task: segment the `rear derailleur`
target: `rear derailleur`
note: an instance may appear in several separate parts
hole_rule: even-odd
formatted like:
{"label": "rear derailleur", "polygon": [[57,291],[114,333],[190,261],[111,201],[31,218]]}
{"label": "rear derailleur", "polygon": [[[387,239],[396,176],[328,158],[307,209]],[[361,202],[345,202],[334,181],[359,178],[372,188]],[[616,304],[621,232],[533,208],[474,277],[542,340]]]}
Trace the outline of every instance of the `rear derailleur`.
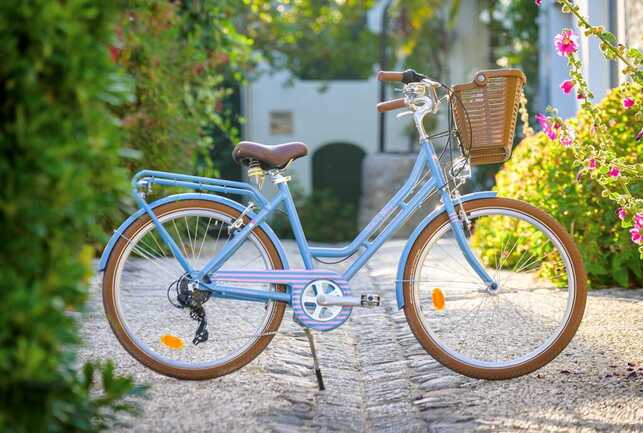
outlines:
{"label": "rear derailleur", "polygon": [[[210,292],[202,290],[192,287],[189,280],[183,276],[178,280],[171,284],[168,290],[168,298],[173,306],[181,309],[186,308],[190,308],[190,318],[200,323],[199,324],[192,342],[195,345],[207,341],[209,337],[206,314],[205,310],[203,306],[210,297]],[[176,303],[171,300],[170,295],[170,290],[175,286],[176,296]]]}

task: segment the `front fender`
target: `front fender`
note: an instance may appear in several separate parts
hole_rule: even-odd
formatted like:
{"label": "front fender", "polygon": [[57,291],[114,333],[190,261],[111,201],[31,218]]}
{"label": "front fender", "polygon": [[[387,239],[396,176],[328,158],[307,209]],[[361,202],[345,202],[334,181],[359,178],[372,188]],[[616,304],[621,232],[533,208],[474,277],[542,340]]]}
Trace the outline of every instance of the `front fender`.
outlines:
{"label": "front fender", "polygon": [[[181,200],[197,199],[206,200],[229,206],[241,212],[246,208],[243,205],[228,198],[212,194],[194,193],[185,193],[168,196],[155,201],[149,204],[152,209],[165,204]],[[140,209],[122,223],[110,239],[105,248],[101,256],[98,269],[100,271],[104,271],[112,251],[116,243],[126,228],[145,213],[145,209]],[[259,227],[264,230],[276,247],[281,260],[285,269],[289,269],[286,253],[280,240],[265,221]],[[254,216],[254,212],[247,212],[248,217],[252,219]]]}
{"label": "front fender", "polygon": [[[405,302],[403,291],[404,268],[405,268],[411,248],[422,231],[436,218],[442,213],[445,212],[444,206],[440,206],[440,207],[431,212],[428,216],[424,218],[411,234],[408,239],[399,261],[396,279],[396,295],[398,307],[400,309],[404,308]],[[489,191],[472,193],[462,196],[458,199],[453,199],[453,203],[457,204],[480,199],[493,198],[497,196],[496,192]]]}

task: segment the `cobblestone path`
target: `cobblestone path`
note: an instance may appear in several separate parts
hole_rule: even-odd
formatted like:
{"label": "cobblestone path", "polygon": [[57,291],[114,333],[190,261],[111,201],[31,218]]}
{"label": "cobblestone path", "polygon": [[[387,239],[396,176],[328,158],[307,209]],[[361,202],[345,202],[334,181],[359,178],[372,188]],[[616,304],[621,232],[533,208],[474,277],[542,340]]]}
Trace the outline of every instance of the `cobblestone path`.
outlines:
{"label": "cobblestone path", "polygon": [[[643,428],[643,292],[611,290],[594,292],[590,297],[586,315],[578,335],[559,358],[538,372],[512,381],[492,382],[469,379],[445,369],[424,352],[410,332],[403,313],[397,310],[393,285],[394,276],[403,241],[390,241],[352,281],[353,292],[372,291],[383,295],[383,307],[368,309],[354,308],[352,318],[340,329],[318,336],[318,346],[327,391],[318,392],[306,337],[291,320],[291,311],[287,310],[281,330],[297,336],[278,335],[264,353],[241,371],[219,379],[201,382],[184,382],[158,375],[141,366],[123,350],[109,329],[102,309],[99,277],[94,281],[88,313],[83,317],[81,359],[114,358],[120,371],[152,386],[144,405],[144,415],[118,431],[173,433],[194,432],[438,432],[500,431],[567,432],[642,432]],[[295,267],[296,247],[289,242],[286,247]]]}

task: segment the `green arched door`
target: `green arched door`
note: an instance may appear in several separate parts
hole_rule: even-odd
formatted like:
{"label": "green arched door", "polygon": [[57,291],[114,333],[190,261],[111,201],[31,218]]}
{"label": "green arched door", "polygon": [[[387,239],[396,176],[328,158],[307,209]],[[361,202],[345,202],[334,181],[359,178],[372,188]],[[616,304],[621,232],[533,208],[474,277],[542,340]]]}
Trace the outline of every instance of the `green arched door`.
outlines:
{"label": "green arched door", "polygon": [[323,146],[313,153],[313,187],[315,191],[330,190],[343,204],[352,204],[357,210],[362,188],[362,163],[365,153],[360,147],[350,143],[340,142],[335,142]]}

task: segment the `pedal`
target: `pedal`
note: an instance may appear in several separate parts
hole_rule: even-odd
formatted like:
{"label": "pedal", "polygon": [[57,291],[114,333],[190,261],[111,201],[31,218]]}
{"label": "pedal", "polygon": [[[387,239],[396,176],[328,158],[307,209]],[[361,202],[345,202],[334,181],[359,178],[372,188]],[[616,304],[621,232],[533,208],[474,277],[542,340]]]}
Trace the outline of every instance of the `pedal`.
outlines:
{"label": "pedal", "polygon": [[361,294],[361,306],[364,307],[373,307],[380,306],[381,304],[381,300],[380,295],[369,293],[365,293]]}

